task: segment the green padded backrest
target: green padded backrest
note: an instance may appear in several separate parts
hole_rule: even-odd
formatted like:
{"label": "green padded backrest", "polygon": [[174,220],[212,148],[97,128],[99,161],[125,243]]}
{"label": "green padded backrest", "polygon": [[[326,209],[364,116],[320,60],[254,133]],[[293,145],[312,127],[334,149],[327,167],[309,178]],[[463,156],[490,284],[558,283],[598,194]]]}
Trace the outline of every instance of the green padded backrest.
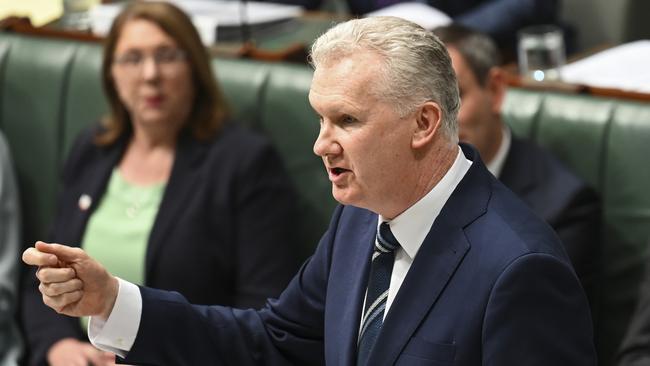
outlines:
{"label": "green padded backrest", "polygon": [[[0,33],[0,78],[3,82],[0,91],[0,126],[6,133],[15,157],[24,202],[26,237],[28,241],[45,237],[46,229],[53,213],[61,166],[77,134],[87,126],[97,121],[108,110],[100,79],[102,51],[101,45],[74,41],[60,41]],[[298,191],[303,222],[298,225],[304,243],[304,254],[310,253],[325,229],[335,203],[331,196],[330,185],[321,161],[312,153],[312,145],[318,133],[318,120],[308,104],[307,96],[313,71],[307,66],[228,59],[212,61],[212,66],[236,118],[245,124],[266,134],[278,149]]]}
{"label": "green padded backrest", "polygon": [[61,159],[61,137],[64,100],[70,68],[77,44],[29,37],[10,37],[3,34],[0,38],[0,43],[10,45],[6,63],[2,69],[1,116],[3,130],[11,144],[13,157],[15,161],[21,194],[24,220],[24,238],[27,243],[44,238],[54,207],[54,200],[58,178],[58,169]]}
{"label": "green padded backrest", "polygon": [[[10,47],[10,42],[0,39],[0,85],[4,85],[5,66]],[[3,130],[2,111],[2,103],[0,103],[0,130]],[[4,91],[0,87],[0,102],[2,99],[2,92]]]}
{"label": "green padded backrest", "polygon": [[274,142],[283,158],[302,199],[300,203],[303,220],[302,225],[305,254],[313,251],[321,235],[327,227],[332,211],[336,204],[331,194],[331,184],[328,179],[322,161],[313,152],[313,145],[319,133],[319,119],[307,100],[313,72],[308,66],[298,65],[274,64],[263,96],[261,127]]}
{"label": "green padded backrest", "polygon": [[101,46],[97,44],[78,42],[77,51],[73,60],[68,81],[68,85],[63,103],[65,108],[63,112],[63,144],[64,158],[66,157],[75,139],[82,130],[95,123],[108,111],[108,107],[101,84],[101,76],[102,50]]}
{"label": "green padded backrest", "polygon": [[501,108],[504,121],[508,124],[516,135],[526,137],[533,137],[535,133],[536,124],[536,119],[541,107],[543,97],[539,92],[527,91],[519,88],[516,93],[510,92],[506,94]]}
{"label": "green padded backrest", "polygon": [[638,297],[638,288],[643,270],[647,262],[647,249],[650,230],[650,175],[646,160],[650,152],[650,103],[636,103],[590,96],[543,92],[512,88],[508,90],[502,113],[515,132],[522,131],[521,135],[531,137],[552,152],[579,176],[594,187],[601,195],[603,214],[602,228],[593,228],[602,232],[602,267],[597,312],[594,316],[596,324],[597,347],[601,365],[611,365],[616,351],[623,336]]}
{"label": "green padded backrest", "polygon": [[215,59],[212,64],[217,78],[235,117],[242,123],[248,126],[254,127],[258,127],[261,116],[260,106],[262,98],[263,90],[269,77],[270,67],[268,63],[258,62],[245,60],[223,59]]}
{"label": "green padded backrest", "polygon": [[544,100],[538,119],[544,123],[538,123],[535,139],[539,144],[548,148],[573,171],[590,185],[600,190],[602,183],[602,166],[604,159],[605,134],[613,112],[614,102],[599,98],[587,98],[575,95],[548,94]]}
{"label": "green padded backrest", "polygon": [[650,171],[647,160],[650,152],[650,103],[619,102],[614,110],[607,140],[607,153],[604,165],[606,171],[602,193],[605,226],[603,256],[605,260],[603,289],[605,293],[602,303],[603,311],[613,309],[602,317],[599,325],[601,333],[613,336],[600,340],[599,348],[606,353],[602,363],[611,360],[616,350],[618,343],[610,341],[623,336],[638,297],[638,284],[642,277],[644,267],[648,262],[647,245],[650,234]]}

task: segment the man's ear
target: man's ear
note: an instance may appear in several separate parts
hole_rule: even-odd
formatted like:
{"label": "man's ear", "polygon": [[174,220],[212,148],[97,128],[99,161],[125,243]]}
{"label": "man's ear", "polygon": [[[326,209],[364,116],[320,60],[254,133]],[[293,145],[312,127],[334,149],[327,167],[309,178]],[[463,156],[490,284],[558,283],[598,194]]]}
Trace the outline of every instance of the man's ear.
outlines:
{"label": "man's ear", "polygon": [[439,105],[432,101],[428,101],[421,106],[420,106],[415,115],[415,128],[412,139],[412,146],[414,149],[418,149],[428,145],[433,141],[441,127],[443,114]]}
{"label": "man's ear", "polygon": [[501,107],[505,96],[506,88],[506,78],[505,71],[499,67],[492,67],[488,73],[486,84],[486,89],[490,92],[491,98],[491,109],[493,113],[500,115],[501,111]]}

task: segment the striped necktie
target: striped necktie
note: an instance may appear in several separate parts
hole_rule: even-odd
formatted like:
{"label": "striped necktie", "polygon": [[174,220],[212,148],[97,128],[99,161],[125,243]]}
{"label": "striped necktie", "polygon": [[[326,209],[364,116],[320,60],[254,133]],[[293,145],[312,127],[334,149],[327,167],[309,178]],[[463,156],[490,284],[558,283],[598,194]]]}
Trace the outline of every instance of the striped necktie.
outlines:
{"label": "striped necktie", "polygon": [[388,223],[382,222],[379,229],[373,254],[365,303],[364,314],[362,321],[362,326],[359,338],[358,345],[357,366],[365,366],[382,326],[395,255],[394,251],[400,245],[391,232]]}

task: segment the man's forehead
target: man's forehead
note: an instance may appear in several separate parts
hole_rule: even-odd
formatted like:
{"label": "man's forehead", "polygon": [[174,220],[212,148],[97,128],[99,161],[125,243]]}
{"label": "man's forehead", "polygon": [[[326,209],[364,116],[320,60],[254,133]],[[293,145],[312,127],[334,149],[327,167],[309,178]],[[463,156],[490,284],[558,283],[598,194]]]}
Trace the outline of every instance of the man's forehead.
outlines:
{"label": "man's forehead", "polygon": [[348,65],[341,65],[342,69],[332,68],[320,68],[315,71],[309,93],[309,101],[315,109],[320,110],[324,113],[339,112],[345,109],[348,113],[357,112],[361,112],[367,105],[376,101],[376,93],[373,92],[376,88],[376,73],[367,69],[359,69],[349,68]]}

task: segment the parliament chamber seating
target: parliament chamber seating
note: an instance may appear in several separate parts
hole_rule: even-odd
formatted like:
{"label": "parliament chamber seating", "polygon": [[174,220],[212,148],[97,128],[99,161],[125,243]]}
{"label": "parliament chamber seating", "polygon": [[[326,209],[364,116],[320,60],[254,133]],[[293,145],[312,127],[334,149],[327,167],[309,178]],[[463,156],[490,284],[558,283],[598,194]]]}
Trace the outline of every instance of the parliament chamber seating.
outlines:
{"label": "parliament chamber seating", "polygon": [[[547,147],[600,193],[603,204],[603,223],[600,229],[603,240],[603,259],[598,302],[595,308],[596,340],[602,364],[607,365],[620,341],[636,301],[638,284],[646,261],[650,226],[650,172],[647,161],[650,151],[650,104],[607,98],[510,88],[503,106],[504,117],[516,134],[529,137]],[[94,43],[66,40],[56,40],[0,32],[0,128],[7,136],[18,173],[24,220],[24,238],[26,245],[45,237],[54,208],[60,171],[72,142],[79,131],[98,120],[107,109],[100,83],[101,46]],[[331,196],[330,185],[319,158],[312,154],[312,144],[318,133],[318,119],[309,106],[307,95],[312,74],[310,67],[302,65],[227,59],[213,61],[217,76],[240,122],[268,136],[278,149],[300,194],[302,221],[297,224],[303,235],[305,256],[313,249],[326,226],[335,203]]]}

